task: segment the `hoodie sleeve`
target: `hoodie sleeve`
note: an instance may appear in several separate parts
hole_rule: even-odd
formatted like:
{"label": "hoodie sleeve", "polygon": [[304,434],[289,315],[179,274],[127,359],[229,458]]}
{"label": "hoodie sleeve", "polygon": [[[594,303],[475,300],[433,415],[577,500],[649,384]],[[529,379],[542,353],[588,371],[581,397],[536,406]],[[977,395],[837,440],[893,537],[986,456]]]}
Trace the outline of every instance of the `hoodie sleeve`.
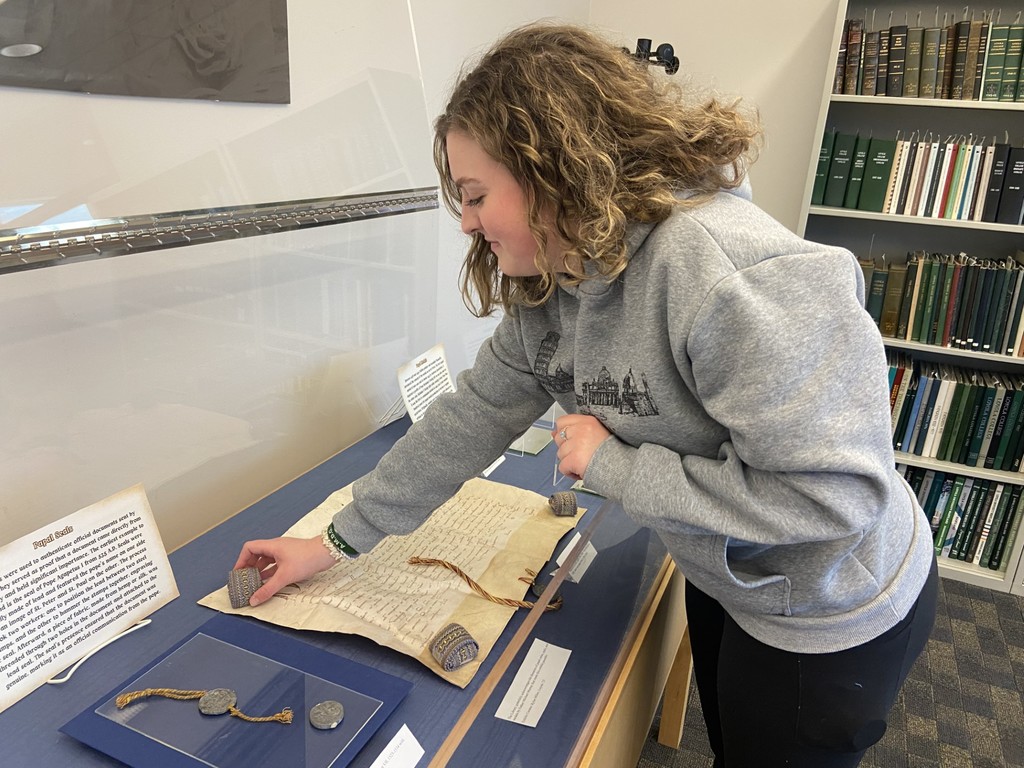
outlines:
{"label": "hoodie sleeve", "polygon": [[386,536],[408,534],[420,526],[435,509],[454,495],[465,481],[479,474],[551,405],[551,396],[538,384],[524,350],[518,321],[508,314],[497,327],[493,337],[480,348],[474,366],[458,376],[456,392],[440,396],[381,460],[373,471],[354,482],[353,502],[335,514],[334,525],[339,534],[359,552],[368,552]]}

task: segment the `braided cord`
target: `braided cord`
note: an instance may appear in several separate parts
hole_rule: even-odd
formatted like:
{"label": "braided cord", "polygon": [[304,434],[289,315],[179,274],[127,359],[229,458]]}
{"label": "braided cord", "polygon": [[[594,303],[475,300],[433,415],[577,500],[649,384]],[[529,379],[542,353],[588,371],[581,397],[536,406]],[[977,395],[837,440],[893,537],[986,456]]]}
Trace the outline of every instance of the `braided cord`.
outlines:
{"label": "braided cord", "polygon": [[[151,696],[158,696],[178,700],[193,700],[202,698],[207,692],[199,690],[182,690],[166,688],[150,688],[118,695],[115,700],[116,706],[121,709],[138,700]],[[249,722],[267,722],[274,721],[286,724],[291,723],[293,719],[293,714],[290,707],[286,707],[280,712],[273,715],[262,717],[249,716],[233,706],[228,709],[228,714]]]}
{"label": "braided cord", "polygon": [[[444,567],[457,575],[475,592],[489,601],[510,607],[519,608],[532,608],[534,603],[527,601],[498,597],[489,593],[475,581],[458,566],[450,562],[434,558],[424,558],[413,556],[407,562],[411,565],[434,565]],[[562,599],[559,595],[545,607],[545,611],[554,611],[562,608]]]}
{"label": "braided cord", "polygon": [[290,707],[286,707],[280,712],[273,715],[262,717],[255,717],[244,714],[235,707],[229,708],[229,714],[239,718],[248,722],[269,722],[274,721],[286,724],[291,723],[293,718],[293,714]]}
{"label": "braided cord", "polygon": [[181,690],[166,688],[150,688],[131,692],[119,695],[115,700],[116,705],[119,709],[123,708],[137,700],[151,696],[159,696],[179,700],[186,700],[199,699],[208,692],[204,691],[186,690]]}

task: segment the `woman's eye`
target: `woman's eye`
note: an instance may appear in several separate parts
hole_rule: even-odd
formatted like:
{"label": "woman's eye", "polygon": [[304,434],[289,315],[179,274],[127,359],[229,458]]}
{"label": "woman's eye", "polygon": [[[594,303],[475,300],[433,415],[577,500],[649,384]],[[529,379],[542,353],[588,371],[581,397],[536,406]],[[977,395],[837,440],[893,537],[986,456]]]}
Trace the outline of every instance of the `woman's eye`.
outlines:
{"label": "woman's eye", "polygon": [[475,198],[469,199],[463,204],[468,207],[476,207],[480,205],[484,197],[485,196],[480,196]]}

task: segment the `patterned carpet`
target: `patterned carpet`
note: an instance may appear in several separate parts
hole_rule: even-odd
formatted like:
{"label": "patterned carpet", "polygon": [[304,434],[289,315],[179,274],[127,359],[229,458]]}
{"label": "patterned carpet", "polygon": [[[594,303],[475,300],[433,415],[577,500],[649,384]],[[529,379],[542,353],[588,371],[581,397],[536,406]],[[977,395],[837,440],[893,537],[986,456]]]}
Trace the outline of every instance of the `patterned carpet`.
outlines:
{"label": "patterned carpet", "polygon": [[[893,710],[888,731],[862,762],[861,768],[1024,768],[1024,633],[1024,599],[943,578],[935,629],[925,650],[913,668]],[[695,687],[691,692],[680,750],[673,750],[656,743],[657,719],[636,768],[709,768],[713,764]]]}

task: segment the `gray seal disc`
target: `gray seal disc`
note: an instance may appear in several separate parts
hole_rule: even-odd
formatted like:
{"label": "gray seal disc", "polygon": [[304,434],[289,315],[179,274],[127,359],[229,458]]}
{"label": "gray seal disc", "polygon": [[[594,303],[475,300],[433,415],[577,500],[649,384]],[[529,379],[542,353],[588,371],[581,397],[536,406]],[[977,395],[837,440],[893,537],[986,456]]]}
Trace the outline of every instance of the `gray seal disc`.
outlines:
{"label": "gray seal disc", "polygon": [[344,717],[344,707],[340,702],[332,700],[328,700],[319,703],[313,706],[310,711],[309,718],[311,725],[315,728],[322,730],[329,730],[334,728],[341,722]]}
{"label": "gray seal disc", "polygon": [[198,706],[201,713],[205,715],[221,715],[227,713],[237,702],[237,694],[232,690],[224,688],[217,688],[206,692],[199,700]]}

